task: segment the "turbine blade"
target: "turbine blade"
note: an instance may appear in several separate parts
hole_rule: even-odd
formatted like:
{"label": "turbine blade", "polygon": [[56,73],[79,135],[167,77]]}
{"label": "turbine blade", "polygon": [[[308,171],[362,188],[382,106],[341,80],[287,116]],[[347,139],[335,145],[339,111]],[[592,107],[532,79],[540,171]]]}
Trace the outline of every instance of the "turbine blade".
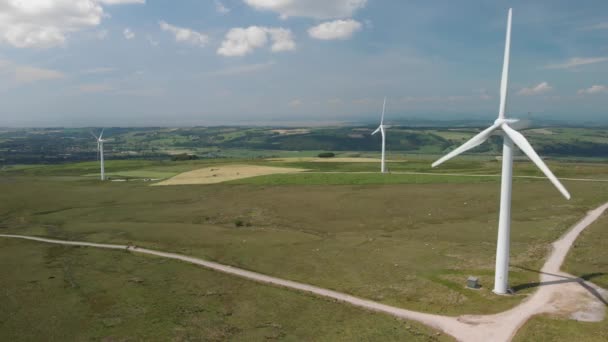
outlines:
{"label": "turbine blade", "polygon": [[383,107],[382,111],[381,122],[380,124],[382,127],[384,118],[386,103],[386,97],[384,97]]}
{"label": "turbine blade", "polygon": [[380,133],[381,127],[378,127],[375,131],[370,134],[373,135],[374,135],[378,133],[379,131]]}
{"label": "turbine blade", "polygon": [[459,147],[449,153],[432,164],[432,167],[435,167],[456,156],[460,154],[478,146],[484,142],[489,138],[493,131],[497,129],[500,125],[494,124],[485,130],[475,136],[469,140]]}
{"label": "turbine blade", "polygon": [[500,97],[499,118],[505,118],[506,105],[508,89],[509,64],[510,56],[511,35],[512,17],[512,9],[510,8],[508,13],[508,17],[506,38],[503,67],[501,83],[500,88]]}
{"label": "turbine blade", "polygon": [[104,128],[102,128],[102,130],[100,134],[99,139],[102,139],[104,131]]}
{"label": "turbine blade", "polygon": [[92,130],[91,129],[90,133],[97,141],[98,139],[98,137],[94,134]]}
{"label": "turbine blade", "polygon": [[570,199],[571,195],[547,166],[537,154],[524,136],[506,124],[503,124],[502,127],[503,130],[511,139],[537,166],[547,177],[553,184],[562,194],[566,199]]}

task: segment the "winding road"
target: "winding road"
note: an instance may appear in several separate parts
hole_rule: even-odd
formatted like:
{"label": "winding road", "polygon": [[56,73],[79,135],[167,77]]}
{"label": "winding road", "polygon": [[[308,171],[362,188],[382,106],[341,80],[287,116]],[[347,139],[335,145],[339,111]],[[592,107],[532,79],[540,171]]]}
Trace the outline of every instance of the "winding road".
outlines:
{"label": "winding road", "polygon": [[555,313],[570,314],[573,318],[585,320],[603,320],[607,303],[606,291],[589,282],[560,271],[560,267],[573,243],[582,231],[599,218],[608,208],[608,203],[605,204],[591,211],[558,240],[552,244],[553,250],[540,272],[540,286],[535,293],[519,305],[507,311],[492,315],[466,315],[455,317],[430,314],[413,311],[387,305],[307,284],[282,279],[193,257],[131,246],[51,239],[31,236],[0,234],[0,237],[22,239],[55,244],[124,250],[187,262],[217,271],[264,283],[310,293],[374,311],[384,313],[403,319],[417,321],[450,335],[461,341],[510,341],[522,325],[533,316],[542,313]]}

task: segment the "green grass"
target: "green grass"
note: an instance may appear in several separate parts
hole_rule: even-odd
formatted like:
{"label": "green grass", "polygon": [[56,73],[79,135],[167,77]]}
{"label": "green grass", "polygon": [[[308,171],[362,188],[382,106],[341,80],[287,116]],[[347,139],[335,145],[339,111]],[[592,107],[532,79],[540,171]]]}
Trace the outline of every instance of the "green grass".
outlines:
{"label": "green grass", "polygon": [[[156,171],[148,169],[144,169],[142,170],[124,171],[110,172],[106,172],[106,176],[112,178],[143,178],[160,179],[164,179],[172,177],[180,173],[181,172]],[[85,174],[84,177],[99,177],[99,173],[94,173],[92,174]]]}
{"label": "green grass", "polygon": [[598,323],[580,322],[571,320],[561,319],[545,315],[534,317],[525,324],[512,341],[517,342],[535,341],[542,342],[567,342],[574,341],[597,342],[604,342],[608,340],[608,319]]}
{"label": "green grass", "polygon": [[393,174],[367,173],[312,173],[306,172],[295,174],[279,174],[242,179],[228,182],[227,184],[277,185],[369,185],[376,184],[380,185],[387,184],[422,184],[445,183],[463,183],[496,182],[496,177],[461,177],[434,175],[415,175]]}
{"label": "green grass", "polygon": [[[608,250],[604,245],[608,240],[608,214],[605,213],[602,218],[585,230],[577,240],[566,259],[563,269],[567,272],[579,277],[592,274],[594,275],[592,282],[608,290]],[[598,323],[591,323],[569,320],[559,317],[544,315],[530,320],[517,335],[515,341],[608,341],[608,319]]]}
{"label": "green grass", "polygon": [[604,213],[603,217],[583,232],[574,244],[572,249],[567,258],[564,267],[565,271],[579,277],[584,275],[593,274],[597,274],[592,281],[603,288],[608,289],[608,249],[604,247],[607,240],[608,242],[608,213]]}
{"label": "green grass", "polygon": [[134,255],[124,251],[109,251],[84,248],[57,246],[34,242],[0,239],[0,283],[2,303],[0,307],[0,341],[71,341],[88,340],[115,341],[128,340],[151,341],[265,341],[272,340],[295,341],[347,341],[358,340],[381,341],[450,341],[446,336],[438,336],[429,328],[356,308],[284,289],[263,285],[180,262],[158,258]]}
{"label": "green grass", "polygon": [[[77,164],[3,173],[0,183],[0,225],[8,232],[104,242],[127,243],[197,256],[276,276],[314,284],[409,309],[454,315],[466,313],[489,313],[501,311],[517,304],[533,290],[526,290],[511,298],[496,297],[491,292],[497,221],[499,179],[396,175],[345,175],[301,174],[286,178],[251,178],[252,184],[224,184],[204,186],[150,187],[142,183],[103,183],[77,175],[88,173],[88,165]],[[563,200],[549,182],[542,180],[517,180],[514,185],[512,261],[514,265],[537,269],[542,265],[549,244],[590,209],[606,199],[608,183],[564,182],[575,198],[571,201]],[[222,161],[196,162],[181,164],[146,162],[115,164],[112,172],[136,170],[157,170],[198,168]],[[512,286],[538,281],[538,274],[513,268],[511,274]],[[317,163],[324,170],[356,170],[377,165]],[[482,291],[468,291],[463,286],[468,275],[480,276],[483,287]],[[597,175],[607,172],[599,166],[576,165],[581,174]],[[498,164],[481,162],[469,166],[469,172],[485,172]],[[426,161],[414,161],[401,164],[405,168],[422,168]],[[572,173],[573,164],[554,164],[553,166]],[[455,162],[452,166],[460,170],[468,169],[466,163]],[[400,184],[368,184],[389,179]],[[234,227],[237,220],[249,223],[249,227]],[[343,179],[346,185],[330,185]],[[277,165],[282,163],[255,162],[260,164]]]}

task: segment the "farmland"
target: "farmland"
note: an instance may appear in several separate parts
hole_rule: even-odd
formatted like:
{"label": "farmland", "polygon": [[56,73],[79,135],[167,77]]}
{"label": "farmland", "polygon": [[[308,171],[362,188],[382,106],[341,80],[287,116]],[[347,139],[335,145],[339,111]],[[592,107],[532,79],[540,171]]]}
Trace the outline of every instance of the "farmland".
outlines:
{"label": "farmland", "polygon": [[[342,126],[313,128],[281,129],[270,127],[129,128],[107,128],[104,136],[109,139],[106,145],[106,154],[113,159],[166,159],[168,155],[182,153],[195,154],[203,158],[236,158],[313,157],[322,151],[335,151],[346,157],[377,157],[369,152],[378,149],[378,137],[370,136],[374,126]],[[89,128],[77,129],[54,128],[50,129],[18,129],[0,130],[0,164],[22,164],[51,163],[96,160],[96,145]],[[582,127],[540,127],[525,132],[540,154],[556,158],[570,158],[574,156],[591,160],[604,158],[608,153],[608,137],[605,129]],[[469,126],[453,129],[438,127],[418,127],[392,126],[387,137],[388,158],[399,158],[405,155],[438,155],[456,146],[479,131],[478,127]],[[500,139],[494,136],[489,143],[474,150],[475,155],[488,157],[500,150]]]}

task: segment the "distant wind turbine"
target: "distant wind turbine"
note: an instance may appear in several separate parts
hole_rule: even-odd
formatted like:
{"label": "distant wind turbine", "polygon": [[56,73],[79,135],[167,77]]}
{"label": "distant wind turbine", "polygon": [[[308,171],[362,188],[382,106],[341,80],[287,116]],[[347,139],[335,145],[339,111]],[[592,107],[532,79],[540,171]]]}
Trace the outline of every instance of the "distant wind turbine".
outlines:
{"label": "distant wind turbine", "polygon": [[500,208],[496,257],[495,282],[493,292],[497,294],[508,294],[508,284],[509,254],[510,244],[511,203],[512,183],[513,147],[515,143],[537,166],[548,178],[567,200],[571,198],[570,194],[545,164],[522,134],[510,127],[519,120],[505,118],[508,82],[511,33],[512,9],[509,8],[503,69],[500,90],[500,103],[498,119],[491,126],[431,165],[435,167],[452,158],[483,143],[497,130],[502,130],[503,144],[501,190]]}
{"label": "distant wind turbine", "polygon": [[102,139],[104,131],[104,129],[103,128],[98,138],[95,134],[91,133],[96,140],[97,142],[97,150],[100,162],[100,178],[103,182],[105,179],[105,174],[104,155],[103,144],[106,140]]}
{"label": "distant wind turbine", "polygon": [[382,144],[381,165],[381,173],[387,173],[385,156],[386,142],[386,133],[385,131],[386,127],[383,123],[385,111],[386,103],[386,96],[384,99],[382,112],[381,121],[379,127],[371,134],[374,135],[379,132],[381,133],[382,139]]}

